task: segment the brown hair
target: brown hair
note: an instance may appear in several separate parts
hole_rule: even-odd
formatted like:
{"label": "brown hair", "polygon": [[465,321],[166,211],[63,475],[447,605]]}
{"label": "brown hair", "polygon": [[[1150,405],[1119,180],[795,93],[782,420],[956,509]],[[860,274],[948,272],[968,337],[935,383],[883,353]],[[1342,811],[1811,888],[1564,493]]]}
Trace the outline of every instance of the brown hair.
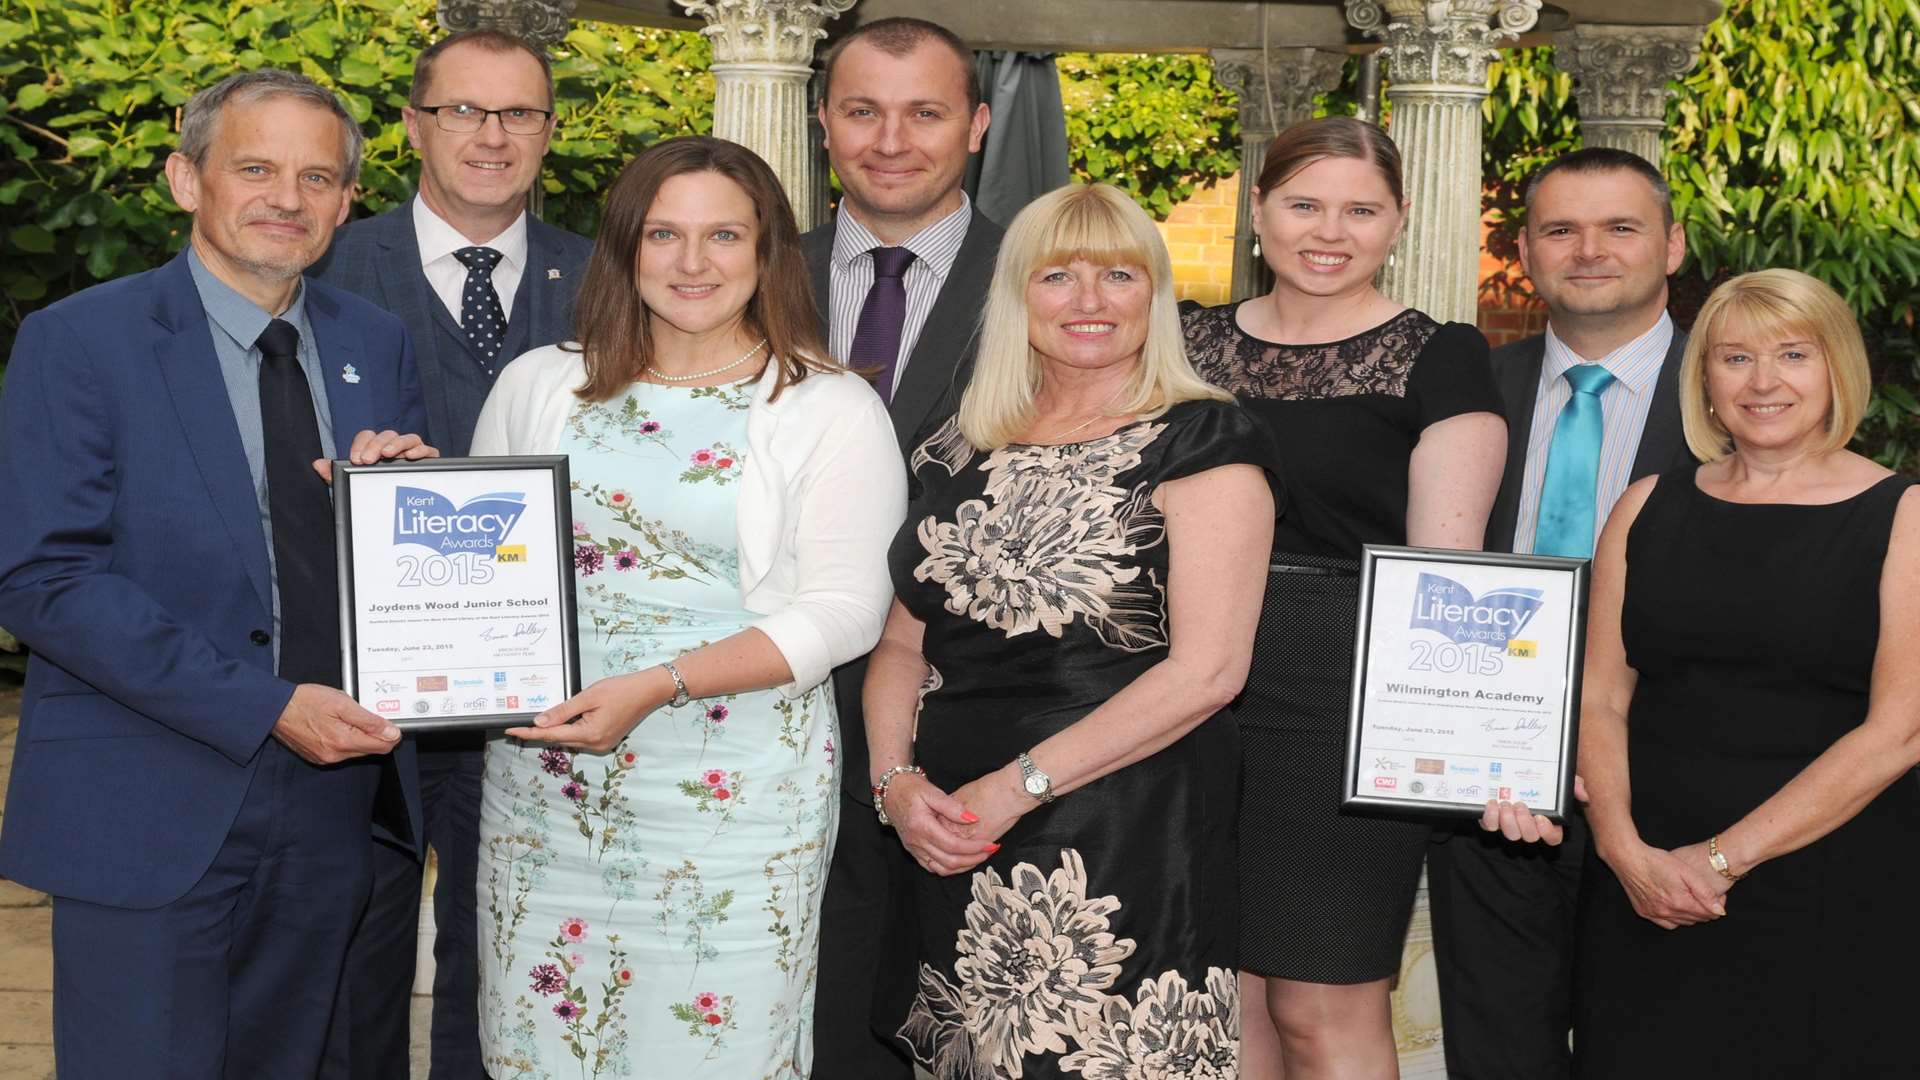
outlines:
{"label": "brown hair", "polygon": [[982,87],[973,52],[953,31],[930,21],[909,17],[888,17],[860,26],[830,48],[822,62],[825,78],[824,97],[830,101],[833,72],[842,53],[855,42],[862,42],[895,59],[906,57],[927,41],[934,41],[948,48],[959,61],[965,74],[968,111],[975,111],[983,100]]}
{"label": "brown hair", "polygon": [[1523,204],[1530,212],[1539,188],[1546,178],[1560,171],[1581,175],[1620,171],[1629,172],[1639,176],[1649,184],[1661,209],[1663,227],[1670,228],[1674,222],[1670,187],[1658,168],[1637,154],[1623,149],[1596,146],[1581,149],[1559,157],[1534,172],[1526,182],[1523,193]]}
{"label": "brown hair", "polygon": [[551,62],[544,52],[524,39],[502,30],[482,28],[457,32],[434,43],[416,57],[409,93],[409,104],[416,108],[428,105],[424,95],[430,85],[432,69],[443,54],[455,46],[466,44],[489,53],[498,54],[522,52],[537,60],[548,89],[547,105],[551,109],[555,100]]}
{"label": "brown hair", "polygon": [[759,283],[743,314],[749,334],[765,336],[778,372],[770,400],[811,372],[845,370],[828,359],[795,219],[783,187],[769,166],[754,152],[735,143],[702,135],[666,139],[646,149],[626,165],[608,192],[601,223],[576,302],[574,336],[585,363],[588,381],[576,392],[584,401],[606,401],[633,382],[650,362],[653,350],[648,312],[635,280],[645,221],[662,185],[671,177],[704,171],[719,174],[738,184],[754,206],[758,232],[756,244]]}
{"label": "brown hair", "polygon": [[1349,117],[1325,117],[1296,124],[1282,132],[1270,143],[1257,182],[1258,191],[1264,196],[1308,166],[1328,158],[1351,158],[1370,162],[1376,167],[1391,192],[1396,208],[1405,202],[1400,155],[1396,145],[1381,129],[1369,123]]}

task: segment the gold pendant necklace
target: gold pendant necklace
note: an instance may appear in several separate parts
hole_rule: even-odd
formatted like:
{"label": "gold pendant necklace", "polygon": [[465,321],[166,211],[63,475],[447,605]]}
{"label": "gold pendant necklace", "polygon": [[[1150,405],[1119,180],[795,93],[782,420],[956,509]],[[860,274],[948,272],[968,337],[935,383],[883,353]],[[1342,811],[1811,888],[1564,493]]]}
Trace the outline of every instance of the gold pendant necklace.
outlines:
{"label": "gold pendant necklace", "polygon": [[1076,425],[1047,437],[1042,445],[1057,444],[1067,436],[1074,434],[1086,428],[1095,422],[1103,418],[1110,418],[1106,411],[1126,388],[1124,384],[1099,407],[1092,416]]}

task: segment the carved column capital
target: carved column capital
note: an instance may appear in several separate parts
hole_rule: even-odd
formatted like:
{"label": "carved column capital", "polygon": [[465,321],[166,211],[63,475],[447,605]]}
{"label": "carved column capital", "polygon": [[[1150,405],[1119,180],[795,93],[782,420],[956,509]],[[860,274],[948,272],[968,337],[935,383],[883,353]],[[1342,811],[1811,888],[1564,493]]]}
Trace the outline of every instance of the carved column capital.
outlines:
{"label": "carved column capital", "polygon": [[578,0],[438,0],[436,14],[441,26],[451,32],[485,28],[501,30],[518,36],[541,48],[550,46],[565,38]]}
{"label": "carved column capital", "polygon": [[1657,165],[1660,160],[1660,134],[1665,126],[1665,104],[1673,94],[1668,82],[1693,69],[1705,28],[1701,26],[1650,27],[1583,24],[1555,36],[1554,64],[1574,77],[1583,134],[1587,143],[1633,150]]}
{"label": "carved column capital", "polygon": [[806,66],[811,63],[816,43],[825,37],[824,23],[850,10],[857,0],[675,0],[691,15],[704,19],[709,24],[700,31],[713,43],[715,65],[727,63],[770,63]]}
{"label": "carved column capital", "polygon": [[1266,139],[1311,116],[1315,96],[1338,87],[1345,55],[1305,46],[1270,49],[1210,49],[1216,81],[1237,93],[1239,117],[1243,138]]}
{"label": "carved column capital", "polygon": [[1389,80],[1401,84],[1438,84],[1484,89],[1488,65],[1502,42],[1512,40],[1536,25],[1542,0],[1344,0],[1348,24],[1384,42],[1382,51],[1389,61]]}

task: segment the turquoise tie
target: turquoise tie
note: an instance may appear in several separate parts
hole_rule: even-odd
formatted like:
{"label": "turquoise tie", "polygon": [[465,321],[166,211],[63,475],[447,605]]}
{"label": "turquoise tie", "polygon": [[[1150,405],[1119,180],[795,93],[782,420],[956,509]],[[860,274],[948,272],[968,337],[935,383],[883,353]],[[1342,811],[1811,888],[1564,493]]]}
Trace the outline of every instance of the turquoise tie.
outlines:
{"label": "turquoise tie", "polygon": [[1582,363],[1568,369],[1564,376],[1574,391],[1560,413],[1549,449],[1533,548],[1535,554],[1582,558],[1591,558],[1595,536],[1596,494],[1599,460],[1604,431],[1600,395],[1616,376],[1597,363]]}

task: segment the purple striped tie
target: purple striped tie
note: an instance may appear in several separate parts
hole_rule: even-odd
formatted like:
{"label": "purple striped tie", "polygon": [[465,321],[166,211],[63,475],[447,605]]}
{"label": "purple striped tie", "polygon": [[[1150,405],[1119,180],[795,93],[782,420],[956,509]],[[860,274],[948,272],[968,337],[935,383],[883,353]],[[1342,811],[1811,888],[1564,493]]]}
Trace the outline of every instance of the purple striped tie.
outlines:
{"label": "purple striped tie", "polygon": [[916,257],[908,248],[883,246],[871,249],[875,273],[874,281],[861,309],[850,350],[849,363],[856,368],[877,369],[875,387],[884,400],[891,401],[894,371],[900,349],[906,314],[906,294],[903,275]]}

